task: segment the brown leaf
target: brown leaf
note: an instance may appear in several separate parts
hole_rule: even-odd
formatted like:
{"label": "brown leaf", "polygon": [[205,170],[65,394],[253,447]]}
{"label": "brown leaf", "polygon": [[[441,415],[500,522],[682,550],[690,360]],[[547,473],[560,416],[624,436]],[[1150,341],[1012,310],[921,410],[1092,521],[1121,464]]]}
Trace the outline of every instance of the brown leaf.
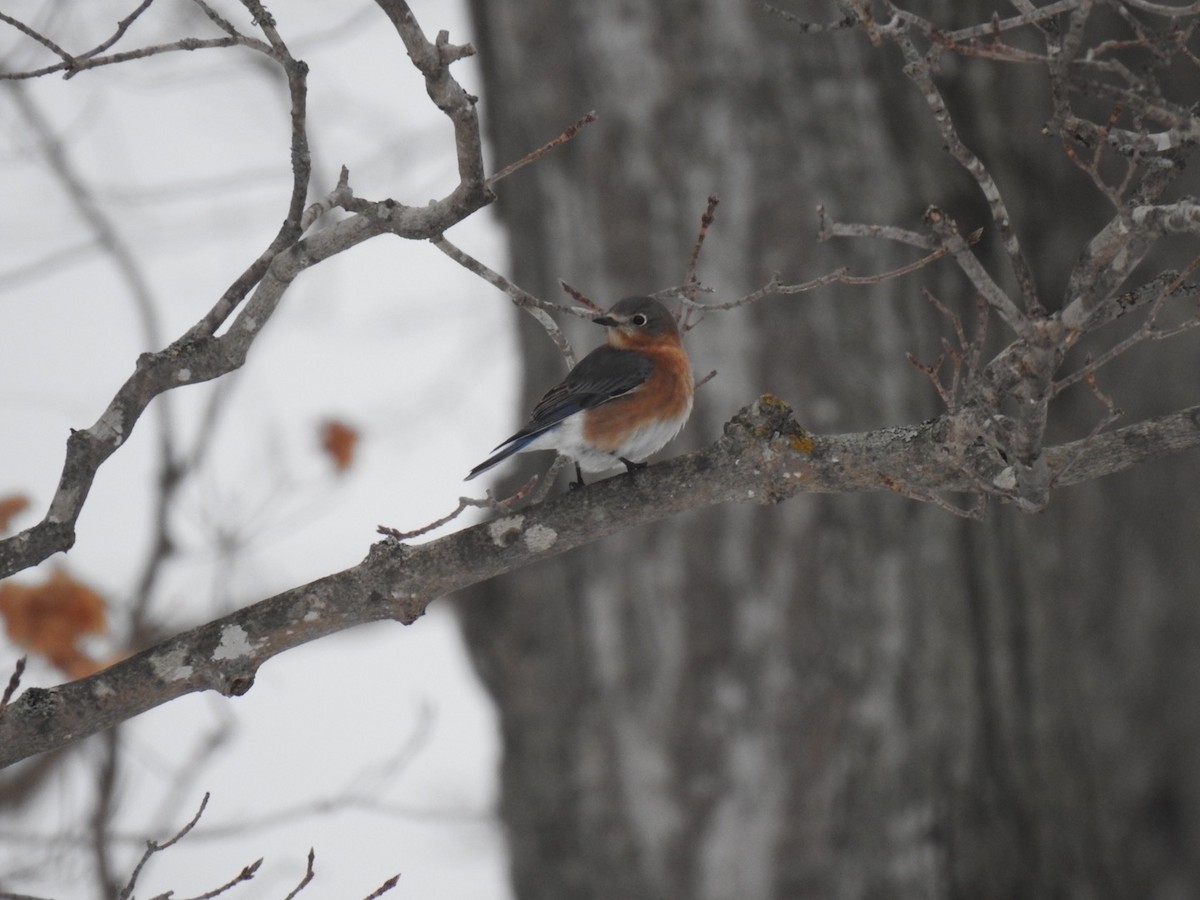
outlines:
{"label": "brown leaf", "polygon": [[14,494],[0,497],[0,533],[10,530],[10,523],[12,518],[27,508],[31,503],[25,495]]}
{"label": "brown leaf", "polygon": [[358,430],[339,420],[331,419],[322,424],[321,435],[322,448],[332,460],[337,471],[342,472],[348,470],[353,463],[355,450],[360,436]]}
{"label": "brown leaf", "polygon": [[28,585],[11,581],[0,583],[0,615],[4,620],[8,635],[15,643],[29,651],[43,656],[72,679],[83,677],[103,667],[76,646],[82,636],[106,632],[105,600],[99,594],[60,569],[40,585]]}

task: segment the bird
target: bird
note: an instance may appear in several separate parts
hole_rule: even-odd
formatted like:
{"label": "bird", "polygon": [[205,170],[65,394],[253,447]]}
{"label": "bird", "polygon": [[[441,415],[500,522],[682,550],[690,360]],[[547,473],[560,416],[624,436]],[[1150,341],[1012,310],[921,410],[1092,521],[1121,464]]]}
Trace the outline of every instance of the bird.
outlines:
{"label": "bird", "polygon": [[571,488],[583,486],[583,472],[598,473],[623,465],[630,473],[645,466],[644,459],[659,450],[679,433],[692,411],[694,390],[693,371],[674,316],[662,303],[646,295],[624,298],[591,320],[607,329],[607,343],[591,351],[537,403],[526,425],[492,450],[494,454],[472,469],[465,480],[471,480],[516,453],[551,449],[574,460],[576,479]]}

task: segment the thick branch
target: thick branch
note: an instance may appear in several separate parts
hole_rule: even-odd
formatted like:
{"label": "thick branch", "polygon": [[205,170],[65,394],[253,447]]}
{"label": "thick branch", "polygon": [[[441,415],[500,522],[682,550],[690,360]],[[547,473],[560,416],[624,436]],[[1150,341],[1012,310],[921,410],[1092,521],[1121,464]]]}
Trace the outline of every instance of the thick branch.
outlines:
{"label": "thick branch", "polygon": [[491,200],[490,190],[486,187],[479,122],[475,106],[478,98],[465,91],[450,74],[448,65],[457,60],[474,54],[475,50],[470,44],[458,46],[449,44],[447,32],[439,32],[436,44],[429,42],[404,0],[376,0],[377,4],[393,23],[413,63],[424,75],[428,94],[438,108],[450,118],[454,126],[458,155],[460,186],[480,193],[481,205]]}
{"label": "thick branch", "polygon": [[[955,422],[947,417],[918,425],[828,437],[809,436],[795,421],[788,405],[768,394],[729,422],[721,439],[705,449],[630,475],[615,477],[423,545],[411,546],[387,541],[376,543],[360,565],[293,589],[175,637],[88,678],[50,689],[29,689],[0,713],[0,767],[78,740],[183,695],[208,689],[235,697],[249,690],[262,663],[285,650],[357,624],[388,619],[412,624],[435,598],[616,533],[682,512],[733,502],[773,503],[807,492],[898,490],[927,494],[949,491],[979,493],[986,477],[969,458],[972,448],[954,440]],[[1065,485],[1119,471],[1149,458],[1200,445],[1200,406],[1165,417],[1049,450],[1044,454],[1052,480]]]}

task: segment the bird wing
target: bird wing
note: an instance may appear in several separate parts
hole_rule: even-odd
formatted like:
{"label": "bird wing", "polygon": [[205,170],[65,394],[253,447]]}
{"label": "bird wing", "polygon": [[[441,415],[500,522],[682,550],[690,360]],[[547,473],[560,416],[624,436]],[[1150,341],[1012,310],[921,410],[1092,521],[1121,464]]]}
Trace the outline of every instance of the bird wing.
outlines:
{"label": "bird wing", "polygon": [[577,412],[596,407],[640,388],[650,377],[654,370],[654,365],[650,358],[639,352],[613,348],[606,345],[593,350],[574,368],[562,382],[549,390],[534,408],[529,423],[505,443],[539,434]]}
{"label": "bird wing", "polygon": [[472,479],[527,446],[541,435],[575,413],[598,406],[639,389],[654,373],[654,364],[650,358],[639,352],[614,348],[604,345],[589,353],[568,375],[564,380],[546,393],[536,406],[526,426],[496,447],[492,456],[472,469],[466,480]]}

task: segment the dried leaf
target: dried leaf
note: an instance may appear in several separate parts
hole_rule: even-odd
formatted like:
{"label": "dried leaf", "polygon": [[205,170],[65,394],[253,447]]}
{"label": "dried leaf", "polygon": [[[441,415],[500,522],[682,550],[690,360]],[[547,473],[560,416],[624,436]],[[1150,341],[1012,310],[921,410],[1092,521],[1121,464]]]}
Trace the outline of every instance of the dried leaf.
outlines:
{"label": "dried leaf", "polygon": [[0,498],[0,533],[10,530],[10,523],[12,518],[30,506],[30,500],[24,495],[13,494]]}
{"label": "dried leaf", "polygon": [[322,447],[333,462],[337,471],[344,472],[353,464],[355,451],[360,435],[358,430],[339,420],[333,419],[327,421],[322,425],[321,436]]}
{"label": "dried leaf", "polygon": [[77,647],[77,642],[84,636],[104,633],[107,629],[104,597],[62,570],[57,570],[40,585],[29,585],[11,581],[0,583],[0,615],[4,620],[8,636],[18,645],[33,653],[40,654],[72,679],[83,677],[103,667]]}

